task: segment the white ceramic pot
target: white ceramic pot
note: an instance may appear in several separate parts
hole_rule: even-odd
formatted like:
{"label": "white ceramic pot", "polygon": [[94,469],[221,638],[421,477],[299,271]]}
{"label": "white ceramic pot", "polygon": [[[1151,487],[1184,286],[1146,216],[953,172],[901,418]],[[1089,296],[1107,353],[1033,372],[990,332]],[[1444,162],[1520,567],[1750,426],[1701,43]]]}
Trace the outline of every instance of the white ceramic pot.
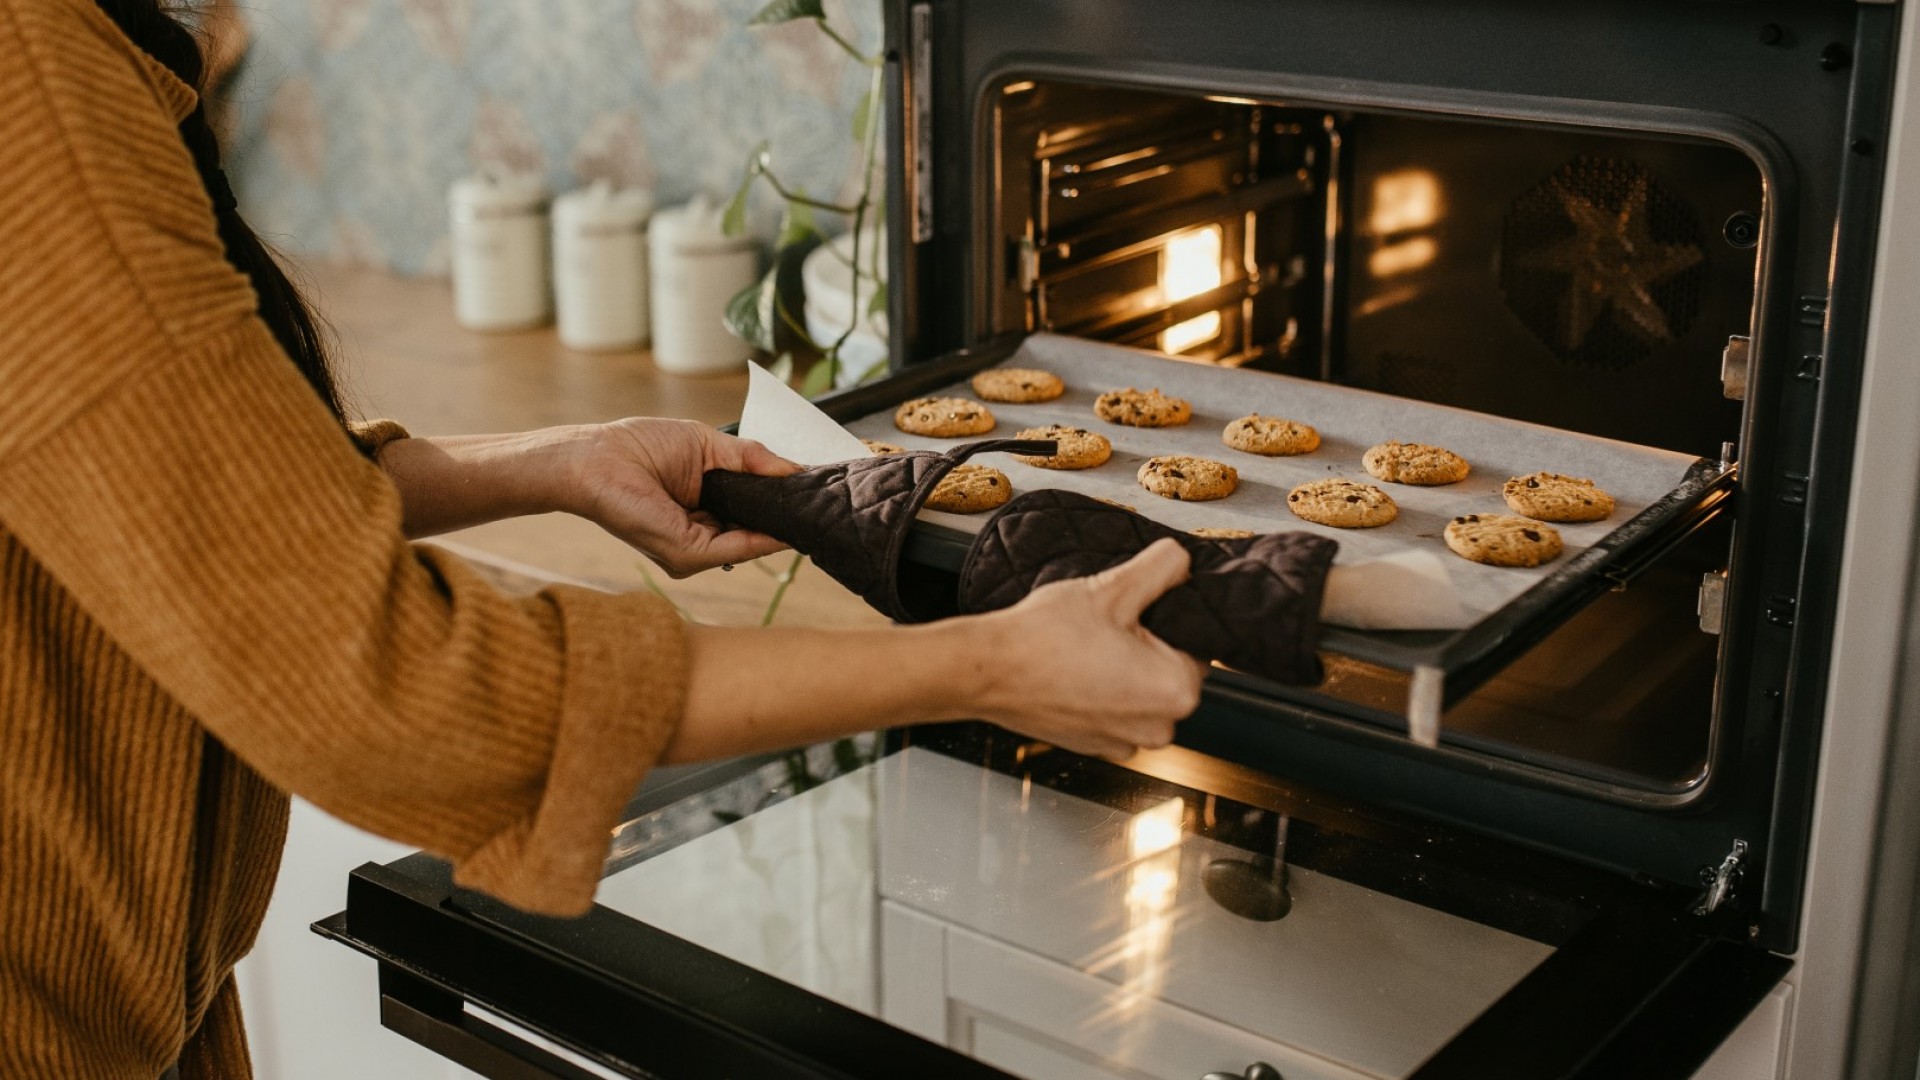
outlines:
{"label": "white ceramic pot", "polygon": [[685,205],[660,211],[651,219],[649,242],[654,361],[662,371],[687,374],[717,374],[744,370],[751,349],[730,333],[722,320],[729,299],[758,280],[760,270],[758,249],[750,238],[726,236],[721,227],[722,210],[701,194]]}

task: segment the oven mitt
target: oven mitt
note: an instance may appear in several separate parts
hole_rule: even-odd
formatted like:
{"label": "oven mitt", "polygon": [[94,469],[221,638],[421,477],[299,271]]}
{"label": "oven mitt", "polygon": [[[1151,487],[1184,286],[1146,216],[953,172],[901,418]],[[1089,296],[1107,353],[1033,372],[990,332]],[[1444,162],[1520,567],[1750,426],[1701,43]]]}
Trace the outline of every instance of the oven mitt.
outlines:
{"label": "oven mitt", "polygon": [[1148,607],[1141,621],[1150,632],[1187,653],[1284,683],[1318,683],[1323,675],[1316,648],[1323,588],[1338,545],[1334,540],[1302,532],[1272,533],[1244,539],[1202,539],[1124,509],[1069,491],[1047,488],[1017,496],[994,515],[974,543],[960,573],[960,606],[966,614],[1009,607],[1035,588],[1050,582],[1094,574],[1119,564],[1162,537],[1175,537],[1191,557],[1191,577]]}
{"label": "oven mitt", "polygon": [[722,470],[709,471],[703,475],[699,506],[725,523],[769,534],[811,558],[819,568],[886,616],[901,622],[919,622],[953,613],[950,577],[943,582],[921,568],[901,566],[901,554],[908,528],[940,480],[958,464],[977,453],[1000,451],[1049,456],[1058,448],[1051,440],[1001,440],[974,441],[942,453],[919,451],[887,454],[819,466],[786,477],[767,477]]}

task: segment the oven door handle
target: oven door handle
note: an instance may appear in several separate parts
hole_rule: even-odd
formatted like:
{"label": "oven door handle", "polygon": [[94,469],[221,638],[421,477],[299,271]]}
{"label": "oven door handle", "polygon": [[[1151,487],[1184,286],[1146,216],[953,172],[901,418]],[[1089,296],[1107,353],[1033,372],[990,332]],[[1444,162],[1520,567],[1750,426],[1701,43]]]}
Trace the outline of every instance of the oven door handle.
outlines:
{"label": "oven door handle", "polygon": [[384,961],[379,965],[380,1017],[382,1025],[473,1072],[494,1080],[602,1080],[623,1075],[609,1068],[579,1066],[501,1026],[490,1023],[466,1008],[463,998]]}

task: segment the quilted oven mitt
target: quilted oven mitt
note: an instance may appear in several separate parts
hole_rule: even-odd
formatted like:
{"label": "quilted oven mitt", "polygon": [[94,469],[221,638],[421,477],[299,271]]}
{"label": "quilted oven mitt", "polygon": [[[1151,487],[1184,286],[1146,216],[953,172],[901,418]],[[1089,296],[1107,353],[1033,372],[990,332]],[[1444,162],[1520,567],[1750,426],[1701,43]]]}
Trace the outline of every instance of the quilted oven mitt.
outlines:
{"label": "quilted oven mitt", "polygon": [[[1270,534],[1239,540],[1200,539],[1115,506],[1071,492],[1048,489],[1017,496],[992,518],[975,541],[963,566],[957,600],[962,612],[981,612],[1010,606],[1040,584],[1099,572],[1120,563],[1161,537],[1174,536],[1191,555],[1192,576],[1148,608],[1142,619],[1149,630],[1184,651],[1283,682],[1313,683],[1322,677],[1315,646],[1323,586],[1337,543],[1306,533]],[[768,533],[813,558],[822,570],[897,622],[924,621],[951,613],[956,601],[949,578],[901,562],[906,531],[940,479],[968,456],[995,451],[1050,455],[1052,442],[989,440],[956,447],[946,453],[916,452],[883,455],[817,467],[784,478],[714,470],[703,476],[701,508],[730,523]]]}
{"label": "quilted oven mitt", "polygon": [[1245,539],[1220,540],[1199,538],[1131,512],[1070,491],[1045,489],[1015,497],[990,520],[969,551],[960,578],[960,610],[971,614],[1010,606],[1034,589],[1049,582],[1097,573],[1120,563],[1162,537],[1175,537],[1192,558],[1190,578],[1147,608],[1141,623],[1161,639],[1203,660],[1214,660],[1282,683],[1317,683],[1323,675],[1316,648],[1323,588],[1338,543],[1304,532],[1272,533]]}
{"label": "quilted oven mitt", "polygon": [[699,507],[727,523],[767,533],[813,559],[817,566],[883,614],[899,622],[921,622],[953,613],[951,586],[923,568],[902,565],[901,552],[909,526],[942,477],[973,454],[1000,451],[1050,456],[1058,447],[1053,441],[1002,440],[967,443],[943,453],[916,451],[882,455],[819,466],[785,477],[765,477],[719,469],[703,475]]}

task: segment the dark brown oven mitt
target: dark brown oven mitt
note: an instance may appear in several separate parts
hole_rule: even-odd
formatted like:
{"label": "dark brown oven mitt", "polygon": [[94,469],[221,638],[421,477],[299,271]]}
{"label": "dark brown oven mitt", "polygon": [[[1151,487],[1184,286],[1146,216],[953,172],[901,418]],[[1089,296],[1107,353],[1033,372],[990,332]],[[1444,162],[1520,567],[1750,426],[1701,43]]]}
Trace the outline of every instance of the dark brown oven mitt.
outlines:
{"label": "dark brown oven mitt", "polygon": [[1000,451],[1044,455],[1055,451],[1048,441],[987,440],[947,451],[890,454],[821,466],[780,478],[714,470],[703,477],[700,507],[724,521],[770,534],[812,558],[823,571],[895,621],[920,622],[959,611],[980,612],[1007,607],[1047,582],[1093,574],[1119,564],[1161,537],[1174,537],[1189,551],[1192,576],[1150,606],[1142,617],[1147,629],[1184,651],[1285,683],[1316,683],[1322,675],[1315,648],[1324,581],[1338,544],[1306,533],[1280,533],[1233,540],[1200,539],[1113,505],[1067,491],[1047,489],[1018,496],[991,518],[968,552],[955,597],[951,578],[901,560],[906,533],[935,486],[956,465],[977,453]]}
{"label": "dark brown oven mitt", "polygon": [[951,576],[943,581],[923,568],[902,565],[901,554],[909,527],[939,481],[958,464],[978,453],[1001,451],[1050,456],[1058,446],[1051,440],[986,440],[958,446],[946,452],[915,451],[888,454],[819,466],[786,477],[767,477],[715,469],[703,475],[699,507],[725,522],[769,534],[811,558],[823,571],[885,615],[899,622],[921,622],[953,613]]}
{"label": "dark brown oven mitt", "polygon": [[1218,540],[1196,537],[1116,506],[1069,491],[1048,488],[1015,497],[990,520],[969,551],[960,578],[960,610],[972,614],[1011,606],[1032,590],[1050,582],[1095,574],[1121,563],[1160,538],[1173,537],[1187,549],[1191,560],[1190,579],[1161,596],[1142,616],[1142,624],[1162,640],[1203,660],[1214,660],[1282,683],[1315,684],[1323,677],[1316,646],[1323,586],[1338,545],[1334,540],[1302,532],[1270,533],[1251,538]]}

